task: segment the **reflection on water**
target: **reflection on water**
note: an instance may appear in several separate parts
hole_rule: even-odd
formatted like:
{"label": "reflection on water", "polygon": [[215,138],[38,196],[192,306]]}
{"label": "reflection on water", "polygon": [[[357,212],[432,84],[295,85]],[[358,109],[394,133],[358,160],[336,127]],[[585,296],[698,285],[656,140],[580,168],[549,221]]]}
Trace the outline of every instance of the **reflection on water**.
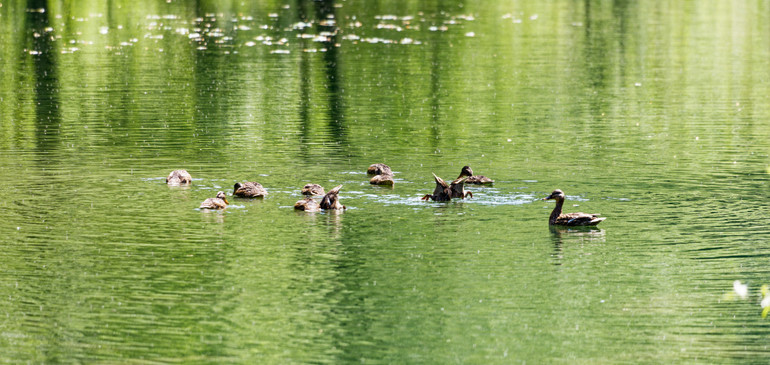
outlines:
{"label": "reflection on water", "polygon": [[[483,1],[311,1],[223,3],[146,1],[69,4],[34,0],[1,2],[0,12],[0,204],[5,222],[0,227],[0,306],[6,311],[0,332],[0,360],[19,362],[167,362],[324,363],[357,362],[399,363],[632,362],[767,362],[766,290],[762,292],[770,230],[763,224],[770,134],[770,121],[767,12],[762,3],[648,3],[584,1],[555,3]],[[599,227],[545,229],[552,206],[538,200],[557,187],[571,193],[568,203],[609,218]],[[466,186],[474,198],[436,203],[419,200],[436,186],[429,173],[453,177],[466,164],[497,181],[494,186]],[[345,186],[340,197],[347,211],[306,213],[291,209],[307,182]],[[243,180],[259,180],[271,194],[263,200],[234,199],[224,211],[199,211],[200,201]],[[364,171],[375,161],[389,164],[397,174],[394,187],[371,186]],[[176,168],[186,168],[195,178],[190,186],[167,187],[163,178]],[[726,291],[740,298],[745,284],[746,300],[723,300]]]}
{"label": "reflection on water", "polygon": [[586,243],[605,243],[605,231],[594,226],[587,226],[567,227],[555,226],[551,225],[549,228],[554,247],[554,252],[553,256],[556,260],[555,264],[559,266],[564,258],[565,245],[572,247],[580,247]]}

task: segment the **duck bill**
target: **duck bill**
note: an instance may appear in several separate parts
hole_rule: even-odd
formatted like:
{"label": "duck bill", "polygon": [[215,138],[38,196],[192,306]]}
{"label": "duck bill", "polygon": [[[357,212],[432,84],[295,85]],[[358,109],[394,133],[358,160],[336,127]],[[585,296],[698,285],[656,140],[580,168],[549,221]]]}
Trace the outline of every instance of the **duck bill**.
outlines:
{"label": "duck bill", "polygon": [[229,204],[228,200],[225,198],[223,198],[224,202],[227,204]]}

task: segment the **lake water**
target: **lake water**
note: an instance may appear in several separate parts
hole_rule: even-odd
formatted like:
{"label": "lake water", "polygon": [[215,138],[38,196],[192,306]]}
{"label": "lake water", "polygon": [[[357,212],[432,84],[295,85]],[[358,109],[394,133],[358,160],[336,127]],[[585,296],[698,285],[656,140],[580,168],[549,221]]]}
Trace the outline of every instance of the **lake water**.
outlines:
{"label": "lake water", "polygon": [[[770,320],[763,317],[761,285],[770,284],[770,229],[768,225],[770,145],[770,6],[767,2],[493,1],[300,1],[212,2],[156,1],[60,2],[0,0],[0,297],[0,363],[475,363],[768,363]],[[469,186],[474,198],[440,204],[419,200],[435,188],[431,172],[452,180],[464,164],[497,181],[490,187]],[[549,229],[547,220],[554,203],[539,200],[558,187],[569,196],[564,210],[600,213],[608,219],[594,229]],[[292,210],[302,185],[313,182],[330,188],[341,183],[344,212],[308,214]],[[239,181],[259,181],[270,193],[264,200],[232,198],[226,211],[200,211],[199,203]],[[396,173],[393,189],[369,185],[366,167],[376,162],[388,163]],[[194,176],[189,187],[167,187],[164,176],[181,167]],[[736,279],[749,286],[746,296],[733,290]]]}

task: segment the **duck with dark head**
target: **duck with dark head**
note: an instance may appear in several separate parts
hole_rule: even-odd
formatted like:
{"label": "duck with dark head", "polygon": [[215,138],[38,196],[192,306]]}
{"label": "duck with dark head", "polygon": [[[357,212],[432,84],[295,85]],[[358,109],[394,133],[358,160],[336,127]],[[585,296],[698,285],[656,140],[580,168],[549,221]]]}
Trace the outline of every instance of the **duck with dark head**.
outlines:
{"label": "duck with dark head", "polygon": [[246,182],[242,183],[238,182],[234,186],[234,191],[232,195],[247,198],[263,198],[268,194],[266,190],[260,183],[256,182]]}
{"label": "duck with dark head", "polygon": [[468,178],[464,183],[471,184],[493,184],[495,181],[483,175],[473,175],[473,170],[467,165],[462,168],[461,173],[459,177],[467,176]]}
{"label": "duck with dark head", "polygon": [[547,197],[541,200],[556,200],[556,205],[551,214],[549,220],[549,225],[574,226],[591,226],[596,225],[606,219],[605,217],[599,217],[599,214],[592,214],[579,212],[575,213],[562,213],[562,209],[565,199],[565,195],[561,190],[556,189]]}

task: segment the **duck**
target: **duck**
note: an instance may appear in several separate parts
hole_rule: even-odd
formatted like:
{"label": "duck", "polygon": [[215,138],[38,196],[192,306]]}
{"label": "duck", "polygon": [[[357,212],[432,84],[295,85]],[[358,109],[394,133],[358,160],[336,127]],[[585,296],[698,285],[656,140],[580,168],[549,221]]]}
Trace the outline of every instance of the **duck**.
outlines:
{"label": "duck", "polygon": [[382,185],[393,186],[395,182],[394,180],[394,176],[391,174],[380,174],[382,175],[377,175],[371,178],[369,182],[373,185]]}
{"label": "duck", "polygon": [[302,188],[301,192],[303,195],[310,196],[324,196],[325,194],[324,188],[320,185],[319,184],[315,184],[309,183],[311,184],[307,184]]}
{"label": "duck", "polygon": [[247,198],[260,198],[264,197],[269,194],[264,187],[260,183],[256,182],[246,182],[242,183],[238,182],[234,184],[234,191],[232,195]]}
{"label": "duck", "polygon": [[452,197],[452,191],[449,185],[442,179],[434,173],[433,174],[436,184],[433,194],[427,194],[420,199],[422,200],[445,201],[450,201]]}
{"label": "duck", "polygon": [[469,176],[465,183],[472,184],[493,184],[494,180],[482,175],[473,175],[473,170],[467,165],[462,168],[461,172],[460,177],[465,176]]}
{"label": "duck", "polygon": [[596,225],[605,220],[607,217],[599,217],[599,214],[592,214],[579,212],[575,213],[562,213],[562,209],[565,199],[565,194],[560,189],[556,189],[547,197],[541,200],[548,200],[552,199],[556,200],[556,205],[551,214],[549,220],[549,225],[576,226],[591,226]]}
{"label": "duck", "polygon": [[338,185],[329,191],[322,199],[320,204],[320,208],[326,210],[344,210],[347,208],[339,202],[338,194],[340,190],[343,185]]}
{"label": "duck", "polygon": [[187,171],[183,169],[174,170],[170,173],[166,179],[166,183],[170,185],[181,185],[190,184],[192,180],[191,175]]}
{"label": "duck", "polygon": [[450,183],[450,194],[452,198],[456,198],[465,199],[466,196],[472,198],[473,196],[472,192],[464,190],[464,184],[472,175],[472,171],[469,166],[464,166],[461,172],[457,179],[456,179]]}
{"label": "duck", "polygon": [[391,168],[387,165],[382,163],[376,163],[374,164],[373,164],[368,167],[367,174],[374,175],[391,174],[392,176],[392,172]]}
{"label": "duck", "polygon": [[202,209],[222,209],[226,208],[227,204],[229,204],[227,200],[224,192],[219,191],[214,198],[208,198],[202,202],[199,208]]}
{"label": "duck", "polygon": [[316,212],[320,211],[320,207],[318,203],[312,197],[308,196],[303,199],[298,201],[294,205],[294,209],[303,211],[308,212]]}
{"label": "duck", "polygon": [[375,176],[370,179],[370,184],[375,185],[384,185],[393,186],[395,182],[394,179],[394,175],[391,169],[388,165],[381,163],[376,163],[371,165],[370,165],[367,171],[368,174],[374,174]]}

